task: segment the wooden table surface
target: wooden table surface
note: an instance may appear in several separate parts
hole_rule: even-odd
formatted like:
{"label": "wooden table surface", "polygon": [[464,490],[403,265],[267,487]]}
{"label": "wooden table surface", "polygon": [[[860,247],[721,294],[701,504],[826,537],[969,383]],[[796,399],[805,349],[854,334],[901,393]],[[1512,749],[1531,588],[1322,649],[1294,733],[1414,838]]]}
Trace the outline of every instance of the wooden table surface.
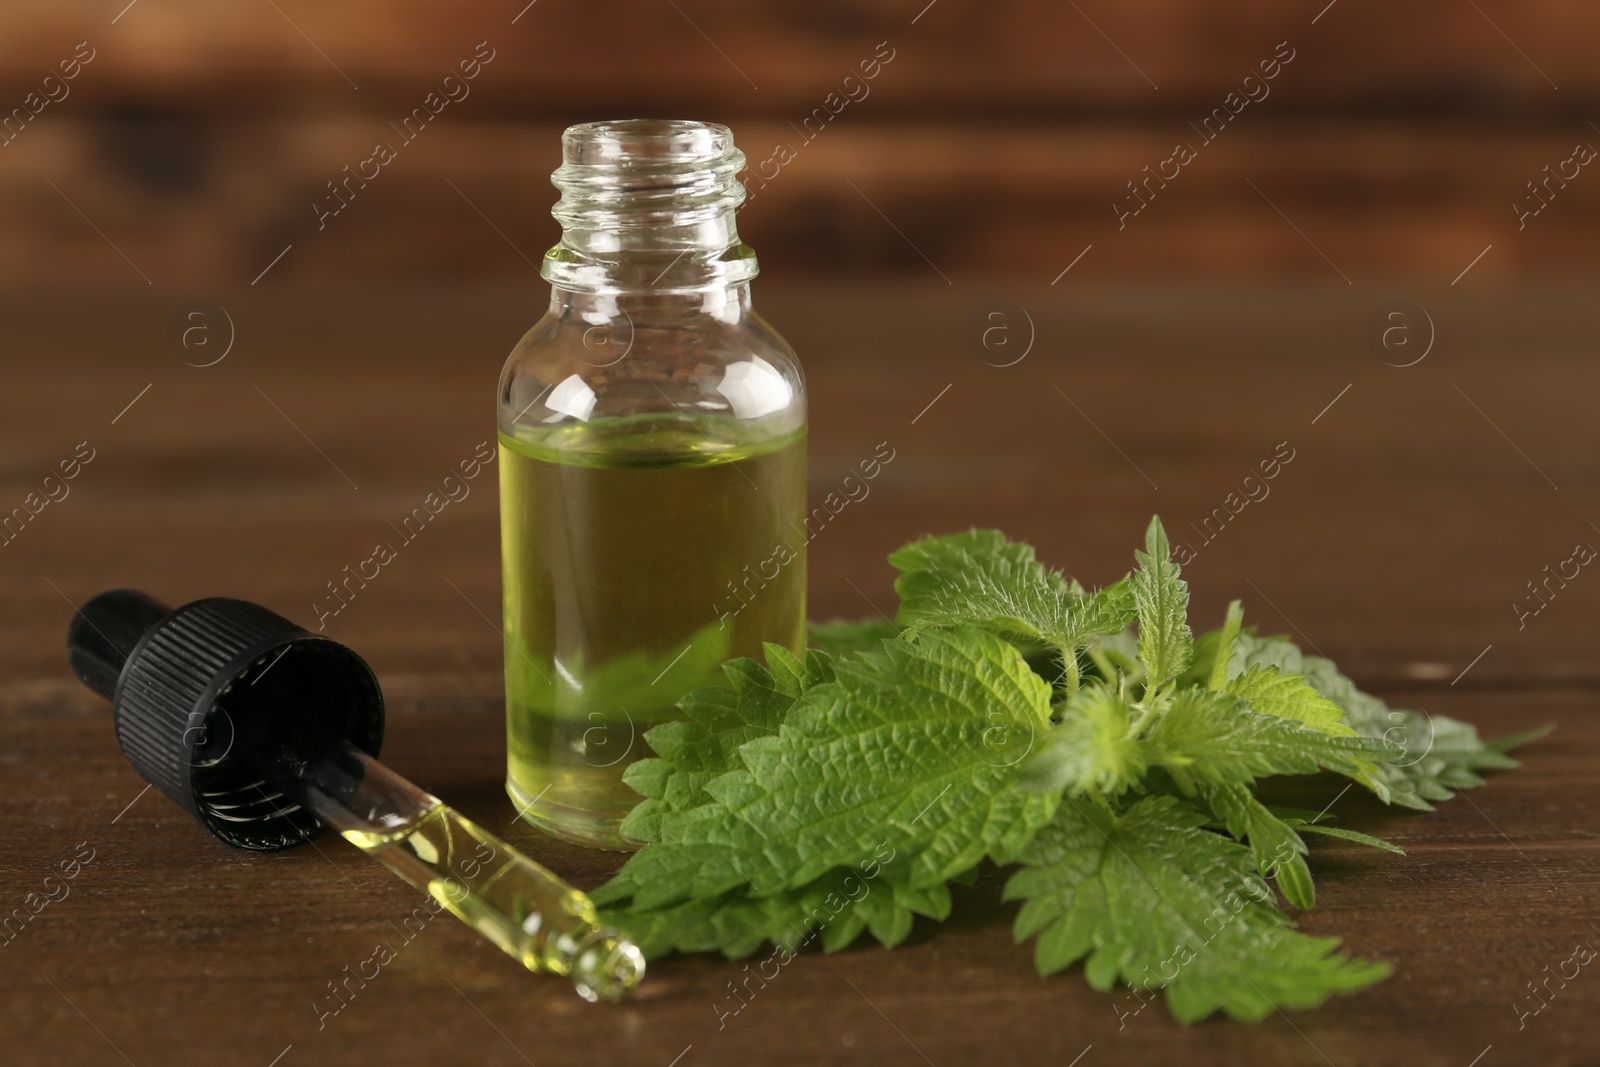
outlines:
{"label": "wooden table surface", "polygon": [[[305,624],[331,581],[493,432],[493,392],[502,356],[544,303],[537,278],[518,291],[397,290],[211,295],[232,320],[233,347],[212,367],[229,327],[212,312],[213,348],[187,351],[171,339],[190,294],[29,292],[0,297],[0,510],[8,511],[86,440],[95,458],[0,554],[0,789],[12,805],[0,858],[0,908],[18,908],[73,856],[94,858],[0,948],[0,1061],[9,1064],[586,1064],[1053,1063],[1313,1064],[1463,1067],[1600,1063],[1600,977],[1583,972],[1519,1027],[1517,1004],[1580,943],[1600,945],[1595,625],[1600,579],[1581,573],[1520,624],[1515,604],[1580,542],[1600,545],[1593,290],[1546,285],[1506,292],[1471,287],[1193,290],[950,286],[929,282],[794,289],[758,282],[758,304],[800,350],[812,384],[811,492],[818,498],[885,440],[896,459],[811,545],[812,616],[862,616],[893,604],[886,553],[911,537],[983,524],[1035,542],[1044,558],[1095,584],[1122,574],[1152,511],[1192,544],[1195,623],[1210,627],[1235,595],[1266,631],[1294,633],[1388,700],[1474,721],[1490,735],[1556,721],[1559,731],[1526,749],[1524,766],[1427,815],[1389,810],[1354,790],[1335,803],[1343,824],[1401,842],[1405,858],[1320,839],[1312,849],[1319,904],[1300,926],[1396,964],[1394,977],[1367,992],[1249,1026],[1217,1018],[1184,1030],[1157,1008],[1119,1022],[1114,997],[1089,990],[1078,970],[1041,980],[1026,946],[1013,946],[998,871],[960,892],[949,923],[920,925],[905,946],[802,956],[719,1028],[737,966],[709,957],[659,959],[632,1002],[591,1008],[560,981],[531,976],[455,922],[431,923],[338,1014],[318,1020],[329,986],[386,942],[420,896],[338,839],[266,857],[227,851],[138,779],[115,746],[107,705],[72,680],[61,651],[72,605],[109,586],[136,585],[174,604],[214,593],[254,598]],[[385,760],[580,885],[599,884],[619,858],[553,842],[513,820],[503,778],[496,513],[492,473],[430,525],[327,629],[370,659],[391,701]],[[1189,532],[1283,441],[1296,457],[1209,545]],[[1419,363],[1425,323],[1402,355],[1369,346],[1368,319],[1395,295],[1420,303],[1438,336]],[[974,335],[1004,299],[1012,346],[985,350]],[[1287,794],[1316,807],[1336,799],[1338,782],[1309,777]]]}

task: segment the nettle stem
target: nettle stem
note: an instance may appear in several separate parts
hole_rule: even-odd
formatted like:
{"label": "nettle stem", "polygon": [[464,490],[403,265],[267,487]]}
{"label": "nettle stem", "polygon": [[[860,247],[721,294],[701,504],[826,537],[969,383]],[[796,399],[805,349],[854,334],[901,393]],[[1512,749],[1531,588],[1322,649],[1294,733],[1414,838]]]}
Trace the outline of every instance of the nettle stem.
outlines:
{"label": "nettle stem", "polygon": [[1080,670],[1077,658],[1076,648],[1069,646],[1058,646],[1057,650],[1062,660],[1064,673],[1067,685],[1067,694],[1068,698],[1076,694],[1080,686]]}

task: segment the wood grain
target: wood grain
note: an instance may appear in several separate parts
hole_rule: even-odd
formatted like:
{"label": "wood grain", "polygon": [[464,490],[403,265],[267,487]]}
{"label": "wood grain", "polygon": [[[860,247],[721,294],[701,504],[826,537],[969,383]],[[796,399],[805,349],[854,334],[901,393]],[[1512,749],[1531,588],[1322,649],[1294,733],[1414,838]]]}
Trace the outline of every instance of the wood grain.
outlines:
{"label": "wood grain", "polygon": [[[1595,178],[1547,179],[1580,142],[1600,144],[1593,122],[1600,78],[1587,53],[1600,13],[1572,0],[1522,4],[1268,4],[1052,4],[1029,0],[980,5],[866,2],[749,5],[713,0],[671,5],[652,0],[607,4],[477,2],[224,5],[181,0],[105,14],[95,4],[15,5],[0,14],[0,121],[0,281],[246,285],[293,245],[268,280],[518,279],[556,239],[548,181],[565,124],[624,116],[693,117],[731,123],[755,176],[745,232],[769,265],[811,276],[944,274],[976,278],[995,271],[1050,280],[1087,244],[1096,246],[1082,268],[1107,281],[1205,275],[1253,279],[1423,276],[1447,282],[1490,242],[1498,247],[1483,269],[1523,280],[1591,270],[1600,206]],[[335,219],[319,221],[317,206],[382,140],[398,153]],[[1177,178],[1133,192],[1183,141],[1199,153]],[[410,142],[398,125],[436,91],[454,95]],[[69,82],[44,82],[84,41],[95,57]],[[493,58],[469,81],[443,85],[482,41]],[[1512,206],[1536,207],[1527,183],[1548,180],[1549,208],[1521,222]],[[1238,110],[1211,143],[1198,130],[1219,107]],[[1271,81],[1244,82],[1264,61],[1280,65]],[[1154,200],[1134,220],[1117,221],[1140,197]]]}
{"label": "wood grain", "polygon": [[1393,7],[1357,0],[1286,5],[1266,1],[1197,5],[1171,0],[1060,5],[1028,0],[963,5],[943,0],[833,0],[825,4],[691,0],[673,5],[623,0],[601,9],[553,0],[473,0],[443,9],[432,3],[362,0],[328,7],[297,0],[230,8],[193,0],[135,6],[112,26],[121,3],[13,7],[0,14],[0,88],[25,93],[83,38],[100,51],[85,75],[82,93],[95,105],[126,97],[190,113],[327,105],[371,113],[410,102],[486,39],[498,52],[479,89],[498,113],[565,117],[580,99],[608,109],[641,101],[737,115],[803,115],[886,40],[898,51],[891,74],[904,90],[889,104],[896,112],[927,115],[1163,111],[1212,102],[1288,40],[1305,103],[1325,108],[1420,111],[1514,109],[1579,115],[1600,87],[1586,44],[1600,28],[1600,13],[1573,0],[1467,5],[1435,0]]}
{"label": "wood grain", "polygon": [[[30,293],[0,299],[7,340],[0,408],[0,491],[8,508],[83,439],[97,450],[67,499],[48,507],[0,552],[0,786],[14,807],[0,871],[0,902],[16,907],[83,841],[95,858],[3,948],[6,1063],[396,1063],[820,1064],[1119,1063],[1422,1065],[1592,1063],[1600,982],[1585,970],[1520,1031],[1513,1005],[1579,942],[1596,943],[1599,733],[1592,634],[1600,581],[1581,576],[1519,630],[1511,604],[1531,577],[1597,534],[1589,407],[1600,374],[1589,355],[1596,311],[1583,288],[1412,290],[1437,325],[1437,346],[1414,367],[1387,367],[1362,338],[1371,311],[1394,293],[1370,288],[1149,289],[920,284],[788,288],[762,279],[758,303],[803,354],[814,402],[811,491],[819,497],[882,440],[897,450],[868,497],[845,510],[810,546],[814,616],[860,616],[892,605],[886,551],[920,533],[999,525],[1090,583],[1118,577],[1153,510],[1177,530],[1207,514],[1280,441],[1296,449],[1267,498],[1244,509],[1187,569],[1202,624],[1237,595],[1264,629],[1299,634],[1392,701],[1477,722],[1490,735],[1558,721],[1558,733],[1527,748],[1525,766],[1426,816],[1390,811],[1329,779],[1296,779],[1284,796],[1406,846],[1403,859],[1330,841],[1313,847],[1319,906],[1300,925],[1397,965],[1395,977],[1367,993],[1251,1026],[1216,1020],[1183,1030],[1156,1007],[1118,1022],[1131,1003],[1089,990],[1078,971],[1042,980],[1012,937],[996,870],[960,894],[950,923],[920,926],[904,947],[801,956],[719,1029],[740,966],[705,957],[657,960],[638,1000],[591,1009],[556,981],[533,978],[448,919],[432,924],[325,1026],[314,1005],[419,903],[417,895],[338,840],[262,858],[225,851],[138,779],[117,751],[106,706],[70,679],[60,649],[72,602],[114,585],[138,585],[173,602],[218,593],[254,598],[305,622],[322,587],[491,431],[493,385],[504,353],[540,310],[537,288],[220,294],[238,329],[235,349],[213,368],[187,367],[165,334],[180,295]],[[329,627],[377,668],[392,705],[385,760],[584,886],[604,880],[617,858],[549,841],[517,824],[504,793],[499,637],[481,614],[498,614],[494,485],[481,480]],[[1013,367],[973,341],[972,324],[1002,297],[1028,312],[1035,344]]]}

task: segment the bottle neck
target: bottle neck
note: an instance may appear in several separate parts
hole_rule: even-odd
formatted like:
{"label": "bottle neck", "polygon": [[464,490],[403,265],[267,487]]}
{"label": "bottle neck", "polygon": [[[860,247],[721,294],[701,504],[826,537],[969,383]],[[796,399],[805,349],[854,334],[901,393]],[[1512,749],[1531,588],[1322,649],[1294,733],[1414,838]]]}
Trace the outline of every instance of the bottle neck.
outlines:
{"label": "bottle neck", "polygon": [[734,216],[746,193],[736,176],[745,163],[726,127],[699,123],[634,120],[571,127],[563,136],[563,163],[551,177],[562,196],[551,212],[563,229],[561,241],[545,255],[541,275],[559,289],[592,294],[700,293],[737,287],[754,277],[758,269],[754,252],[740,240]]}

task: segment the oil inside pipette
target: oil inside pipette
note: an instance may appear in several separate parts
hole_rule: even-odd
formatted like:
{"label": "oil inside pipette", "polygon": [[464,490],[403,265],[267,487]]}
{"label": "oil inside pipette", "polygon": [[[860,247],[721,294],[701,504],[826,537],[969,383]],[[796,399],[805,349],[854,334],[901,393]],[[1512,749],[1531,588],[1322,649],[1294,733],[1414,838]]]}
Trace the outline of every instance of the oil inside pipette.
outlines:
{"label": "oil inside pipette", "polygon": [[594,906],[585,895],[554,878],[548,871],[440,802],[400,828],[378,832],[345,828],[343,836],[434,899],[530,970],[570,976],[579,994],[590,1001],[620,999],[639,981],[645,966],[637,948],[601,926]]}

